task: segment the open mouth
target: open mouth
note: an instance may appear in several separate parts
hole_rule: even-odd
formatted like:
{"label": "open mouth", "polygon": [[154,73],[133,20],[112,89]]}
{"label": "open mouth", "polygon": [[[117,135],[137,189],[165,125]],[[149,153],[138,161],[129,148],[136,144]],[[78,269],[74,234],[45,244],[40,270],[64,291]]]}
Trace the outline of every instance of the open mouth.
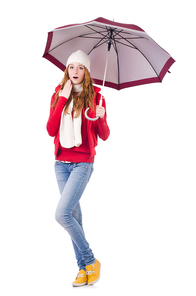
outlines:
{"label": "open mouth", "polygon": [[73,79],[78,79],[78,77],[76,76],[74,76]]}

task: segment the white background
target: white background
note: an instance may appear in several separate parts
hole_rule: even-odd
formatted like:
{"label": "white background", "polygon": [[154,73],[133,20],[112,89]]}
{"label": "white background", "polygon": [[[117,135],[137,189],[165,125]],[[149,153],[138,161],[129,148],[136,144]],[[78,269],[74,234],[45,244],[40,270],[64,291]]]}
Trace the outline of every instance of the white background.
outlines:
{"label": "white background", "polygon": [[[1,150],[0,223],[1,227],[0,260],[2,295],[38,295],[101,295],[116,292],[116,295],[153,296],[196,295],[195,281],[196,273],[195,204],[196,148],[195,129],[196,125],[195,112],[196,105],[195,100],[195,1],[125,1],[44,1],[19,1],[6,1],[1,6],[1,106],[0,110]],[[171,74],[166,74],[162,84],[154,84],[130,88],[121,91],[105,88],[108,114],[108,121],[111,131],[111,135],[107,142],[99,141],[95,163],[95,171],[82,199],[82,206],[86,236],[96,257],[102,262],[102,273],[100,281],[94,287],[72,288],[71,284],[78,272],[71,243],[67,233],[55,222],[54,215],[59,195],[54,173],[53,139],[48,136],[45,128],[49,112],[50,99],[54,89],[62,79],[63,73],[51,63],[42,58],[47,38],[47,32],[64,25],[89,21],[98,17],[103,17],[117,22],[130,23],[140,26],[177,61],[171,68]]]}

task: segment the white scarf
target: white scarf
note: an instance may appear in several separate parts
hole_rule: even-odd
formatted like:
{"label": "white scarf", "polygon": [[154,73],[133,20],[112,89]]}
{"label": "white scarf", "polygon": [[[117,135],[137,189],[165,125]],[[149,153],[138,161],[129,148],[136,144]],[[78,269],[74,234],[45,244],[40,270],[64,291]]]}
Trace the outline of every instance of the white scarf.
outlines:
{"label": "white scarf", "polygon": [[[82,120],[81,112],[77,118],[75,118],[75,111],[72,119],[73,101],[73,96],[68,108],[66,115],[64,112],[64,108],[61,115],[60,132],[60,142],[62,147],[67,148],[71,148],[75,146],[78,147],[82,144],[81,128]],[[81,92],[83,88],[82,86],[84,85],[80,84],[78,85],[73,85],[73,91],[76,92]]]}

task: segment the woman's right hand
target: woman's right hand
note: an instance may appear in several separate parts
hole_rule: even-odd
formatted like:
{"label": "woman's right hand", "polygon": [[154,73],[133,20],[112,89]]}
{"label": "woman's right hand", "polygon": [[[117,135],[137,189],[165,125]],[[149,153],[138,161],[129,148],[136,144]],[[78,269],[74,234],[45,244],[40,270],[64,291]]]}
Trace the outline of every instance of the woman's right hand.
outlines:
{"label": "woman's right hand", "polygon": [[70,95],[72,88],[72,84],[70,78],[66,83],[63,89],[59,91],[59,96],[63,96],[68,99]]}

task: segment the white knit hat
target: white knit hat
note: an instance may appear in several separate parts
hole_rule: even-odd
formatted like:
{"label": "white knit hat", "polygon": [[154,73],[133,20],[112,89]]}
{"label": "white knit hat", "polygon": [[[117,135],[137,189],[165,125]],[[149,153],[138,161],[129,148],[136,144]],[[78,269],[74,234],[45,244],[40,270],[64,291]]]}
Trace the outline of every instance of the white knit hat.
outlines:
{"label": "white knit hat", "polygon": [[75,52],[70,55],[67,61],[66,67],[70,64],[76,62],[81,64],[85,66],[88,70],[90,73],[90,60],[87,54],[81,50],[79,50]]}

